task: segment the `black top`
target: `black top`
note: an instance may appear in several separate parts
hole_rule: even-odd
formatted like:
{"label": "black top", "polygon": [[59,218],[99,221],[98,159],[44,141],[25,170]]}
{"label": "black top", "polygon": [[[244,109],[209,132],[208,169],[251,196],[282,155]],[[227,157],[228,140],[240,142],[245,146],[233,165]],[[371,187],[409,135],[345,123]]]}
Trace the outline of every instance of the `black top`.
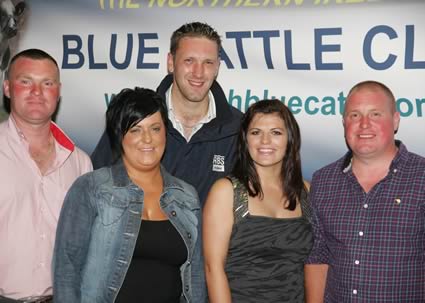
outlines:
{"label": "black top", "polygon": [[229,283],[233,303],[267,303],[271,302],[290,303],[304,303],[304,261],[312,248],[313,238],[311,227],[309,221],[310,211],[306,193],[304,193],[301,200],[302,216],[294,218],[276,218],[253,215],[248,212],[248,193],[244,186],[235,178],[231,178],[235,190],[234,211],[235,218],[230,240],[226,265],[225,269]]}
{"label": "black top", "polygon": [[146,302],[153,303],[178,303],[182,292],[182,284],[180,274],[180,266],[187,260],[187,249],[182,238],[169,220],[157,221],[142,220],[141,226],[132,260],[126,275],[125,279],[115,302],[118,303]]}

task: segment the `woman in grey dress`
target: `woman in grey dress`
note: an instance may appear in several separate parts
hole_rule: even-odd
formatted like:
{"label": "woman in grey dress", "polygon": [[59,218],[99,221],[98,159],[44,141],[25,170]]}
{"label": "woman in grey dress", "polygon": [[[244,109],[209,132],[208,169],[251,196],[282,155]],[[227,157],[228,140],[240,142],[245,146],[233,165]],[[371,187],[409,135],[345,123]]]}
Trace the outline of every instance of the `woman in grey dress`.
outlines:
{"label": "woman in grey dress", "polygon": [[291,303],[304,302],[304,261],[312,246],[312,235],[310,223],[310,210],[307,199],[308,185],[302,178],[300,155],[300,132],[296,121],[289,109],[278,100],[262,100],[251,106],[243,117],[239,137],[237,161],[231,175],[216,182],[211,189],[204,208],[203,219],[204,250],[206,274],[210,303],[286,302]]}

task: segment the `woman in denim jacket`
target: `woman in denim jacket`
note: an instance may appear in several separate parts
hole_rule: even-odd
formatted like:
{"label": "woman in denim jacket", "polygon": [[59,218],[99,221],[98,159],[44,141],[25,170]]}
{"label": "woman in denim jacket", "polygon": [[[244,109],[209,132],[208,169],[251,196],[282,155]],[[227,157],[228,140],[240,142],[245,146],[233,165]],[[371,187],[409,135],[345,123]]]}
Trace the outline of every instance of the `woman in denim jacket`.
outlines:
{"label": "woman in denim jacket", "polygon": [[193,187],[167,173],[160,163],[166,140],[167,112],[161,97],[149,89],[123,89],[109,105],[106,115],[106,127],[117,160],[113,166],[100,169],[78,178],[67,194],[58,224],[54,255],[54,301],[62,303],[153,302],[164,303],[195,302],[206,302],[206,292],[201,249],[201,211],[197,193]]}

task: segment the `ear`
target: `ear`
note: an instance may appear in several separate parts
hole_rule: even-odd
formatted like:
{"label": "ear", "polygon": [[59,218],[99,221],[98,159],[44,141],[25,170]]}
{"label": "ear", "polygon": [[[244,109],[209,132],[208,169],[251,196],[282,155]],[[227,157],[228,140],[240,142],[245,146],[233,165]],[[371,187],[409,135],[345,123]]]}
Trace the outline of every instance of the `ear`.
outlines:
{"label": "ear", "polygon": [[10,99],[10,93],[9,84],[9,80],[4,80],[3,85],[3,94]]}
{"label": "ear", "polygon": [[214,79],[216,80],[219,74],[221,60],[219,58],[217,68],[215,75],[215,78]]}
{"label": "ear", "polygon": [[395,112],[393,115],[393,120],[394,130],[394,134],[396,134],[398,132],[400,120],[400,114],[399,112]]}
{"label": "ear", "polygon": [[170,53],[168,53],[167,58],[167,69],[168,73],[173,73],[174,71],[174,58],[172,54]]}

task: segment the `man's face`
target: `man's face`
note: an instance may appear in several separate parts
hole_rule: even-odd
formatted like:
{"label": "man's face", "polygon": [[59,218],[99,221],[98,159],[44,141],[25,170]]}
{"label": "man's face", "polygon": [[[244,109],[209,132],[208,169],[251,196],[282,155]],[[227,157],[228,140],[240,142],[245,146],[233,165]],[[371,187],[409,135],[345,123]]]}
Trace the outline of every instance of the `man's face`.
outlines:
{"label": "man's face", "polygon": [[60,88],[59,71],[55,64],[51,61],[46,59],[38,60],[22,57],[20,57],[13,63],[9,72],[9,79],[4,81],[4,94],[10,98],[11,106],[11,112],[17,122],[35,125],[44,123],[50,121],[51,117],[56,109],[60,94]]}
{"label": "man's face", "polygon": [[168,67],[168,71],[173,73],[174,77],[173,86],[173,97],[178,98],[183,101],[196,102],[202,102],[208,100],[207,96],[213,82],[217,76],[220,64],[217,43],[206,38],[196,37],[185,37],[180,40],[175,55],[169,54],[167,62]]}
{"label": "man's face", "polygon": [[345,114],[343,121],[346,139],[348,144],[353,152],[354,156],[365,158],[375,158],[380,156],[389,155],[395,151],[394,133],[398,128],[400,118],[399,113],[394,111],[391,102],[393,102],[382,90],[363,88],[351,94],[347,100]]}

